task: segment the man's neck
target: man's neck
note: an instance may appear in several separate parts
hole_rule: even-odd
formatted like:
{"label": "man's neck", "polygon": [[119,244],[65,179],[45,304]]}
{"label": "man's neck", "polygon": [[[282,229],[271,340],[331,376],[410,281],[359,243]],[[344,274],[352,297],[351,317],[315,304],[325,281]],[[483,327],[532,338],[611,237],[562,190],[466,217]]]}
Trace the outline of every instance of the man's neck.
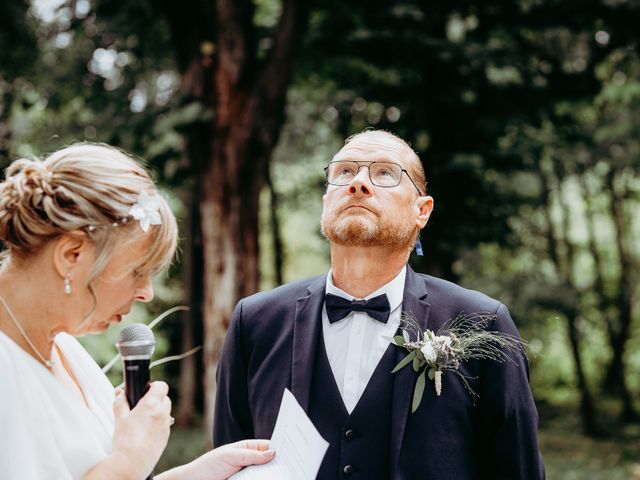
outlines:
{"label": "man's neck", "polygon": [[347,293],[357,298],[363,298],[385,285],[395,278],[406,264],[409,257],[410,251],[406,248],[399,248],[392,250],[388,247],[353,247],[331,244],[332,280],[335,286]]}

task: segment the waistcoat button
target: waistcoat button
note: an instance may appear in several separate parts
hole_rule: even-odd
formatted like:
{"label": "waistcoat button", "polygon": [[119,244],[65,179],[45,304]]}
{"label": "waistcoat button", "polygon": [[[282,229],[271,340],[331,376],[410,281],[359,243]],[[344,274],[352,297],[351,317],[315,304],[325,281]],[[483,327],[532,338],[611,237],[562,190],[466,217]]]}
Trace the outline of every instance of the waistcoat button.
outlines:
{"label": "waistcoat button", "polygon": [[355,434],[356,433],[352,430],[350,429],[345,432],[345,437],[346,439],[350,439],[354,438]]}
{"label": "waistcoat button", "polygon": [[345,474],[352,474],[354,470],[352,466],[350,465],[346,465],[343,470]]}

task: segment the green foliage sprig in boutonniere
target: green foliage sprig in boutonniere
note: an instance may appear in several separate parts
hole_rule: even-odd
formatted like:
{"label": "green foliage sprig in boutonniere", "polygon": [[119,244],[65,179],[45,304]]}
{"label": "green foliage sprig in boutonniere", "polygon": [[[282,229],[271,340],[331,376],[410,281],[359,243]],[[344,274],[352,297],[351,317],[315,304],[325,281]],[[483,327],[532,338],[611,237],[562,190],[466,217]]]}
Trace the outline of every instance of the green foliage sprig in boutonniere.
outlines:
{"label": "green foliage sprig in boutonniere", "polygon": [[412,413],[416,411],[421,401],[424,391],[427,377],[434,382],[436,395],[440,397],[442,390],[442,375],[444,371],[450,371],[458,375],[466,388],[473,397],[477,396],[470,386],[468,380],[459,370],[460,363],[473,359],[485,359],[502,362],[507,360],[516,364],[516,359],[524,354],[524,342],[518,337],[501,332],[487,330],[487,326],[498,317],[494,314],[461,314],[434,333],[430,330],[422,331],[414,316],[408,313],[403,313],[400,327],[402,334],[394,337],[393,343],[408,350],[409,354],[392,370],[393,374],[411,363],[414,371],[418,374],[412,402]]}

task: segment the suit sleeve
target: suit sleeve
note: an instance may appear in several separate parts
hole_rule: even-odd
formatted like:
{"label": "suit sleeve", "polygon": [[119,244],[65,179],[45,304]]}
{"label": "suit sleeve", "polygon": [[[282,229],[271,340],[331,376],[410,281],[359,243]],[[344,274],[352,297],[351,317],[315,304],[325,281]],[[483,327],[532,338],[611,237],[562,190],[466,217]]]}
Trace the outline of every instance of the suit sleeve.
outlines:
{"label": "suit sleeve", "polygon": [[243,343],[241,326],[242,312],[242,300],[235,308],[229,329],[226,336],[216,374],[217,388],[215,402],[213,425],[213,443],[215,447],[240,440],[254,437],[254,430],[250,408],[248,400],[246,363],[242,347]]}
{"label": "suit sleeve", "polygon": [[[539,480],[545,478],[544,465],[538,449],[537,440],[538,415],[529,384],[529,368],[527,359],[523,349],[520,355],[513,353],[509,355],[515,362],[507,361],[503,362],[488,360],[484,363],[482,385],[479,394],[479,461],[482,471],[478,478],[521,480]],[[501,304],[497,309],[496,318],[490,328],[520,338],[514,323],[506,307]]]}

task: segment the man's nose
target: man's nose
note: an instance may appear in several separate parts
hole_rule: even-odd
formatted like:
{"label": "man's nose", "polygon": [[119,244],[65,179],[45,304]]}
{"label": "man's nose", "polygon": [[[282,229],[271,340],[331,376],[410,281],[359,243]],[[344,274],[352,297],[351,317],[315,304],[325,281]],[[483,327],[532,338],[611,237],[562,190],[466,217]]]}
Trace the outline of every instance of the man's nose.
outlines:
{"label": "man's nose", "polygon": [[352,194],[360,193],[366,195],[370,195],[372,191],[372,187],[369,173],[368,166],[362,165],[359,170],[357,174],[352,181],[349,186],[349,193]]}

